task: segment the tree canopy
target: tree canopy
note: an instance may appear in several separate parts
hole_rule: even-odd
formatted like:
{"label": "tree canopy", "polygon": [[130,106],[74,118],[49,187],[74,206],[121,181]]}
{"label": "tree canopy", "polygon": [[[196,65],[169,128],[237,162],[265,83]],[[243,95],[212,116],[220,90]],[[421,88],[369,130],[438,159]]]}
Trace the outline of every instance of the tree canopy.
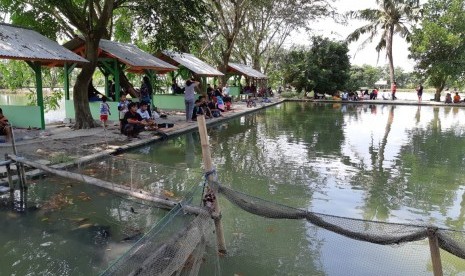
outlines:
{"label": "tree canopy", "polygon": [[345,89],[345,85],[349,78],[350,65],[347,44],[344,42],[333,41],[327,38],[318,37],[312,37],[312,45],[309,49],[301,48],[293,49],[284,57],[283,70],[284,82],[293,85],[297,91],[304,91],[308,92],[313,90],[317,93],[328,93],[332,94],[339,90]]}
{"label": "tree canopy", "polygon": [[394,35],[397,34],[404,38],[409,39],[410,31],[410,23],[415,22],[418,18],[420,10],[418,0],[375,0],[378,5],[378,9],[365,9],[358,11],[353,11],[348,14],[351,18],[368,21],[368,24],[356,29],[347,37],[347,41],[350,42],[356,41],[362,36],[368,34],[368,38],[363,42],[362,47],[367,43],[372,42],[380,34],[380,39],[376,46],[376,50],[379,54],[382,49],[386,49],[386,56],[389,62],[390,74],[390,80],[392,84],[395,81],[394,76],[394,60],[392,48]]}
{"label": "tree canopy", "polygon": [[416,67],[418,71],[422,73],[436,89],[435,100],[439,101],[441,92],[445,87],[448,82],[463,78],[463,67],[465,64],[465,39],[463,35],[465,24],[464,2],[460,0],[430,0],[424,7],[424,11],[423,18],[420,25],[414,29],[411,38],[410,57],[414,59],[417,63]]}

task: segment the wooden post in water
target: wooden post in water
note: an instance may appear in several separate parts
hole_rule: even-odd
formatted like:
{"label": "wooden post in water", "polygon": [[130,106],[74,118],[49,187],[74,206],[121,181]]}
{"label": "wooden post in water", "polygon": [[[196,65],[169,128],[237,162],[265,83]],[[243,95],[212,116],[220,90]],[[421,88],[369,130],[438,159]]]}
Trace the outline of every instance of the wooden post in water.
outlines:
{"label": "wooden post in water", "polygon": [[431,256],[433,269],[433,275],[436,276],[443,276],[442,266],[441,261],[440,252],[439,248],[437,235],[436,233],[437,229],[429,227],[427,230]]}
{"label": "wooden post in water", "polygon": [[[213,168],[207,131],[205,119],[206,118],[202,115],[197,116],[198,127],[201,141],[203,162],[204,162],[204,169],[205,173],[211,172]],[[207,179],[210,187],[214,192],[215,199],[214,204],[214,212],[216,212],[218,216],[214,219],[216,233],[219,252],[225,254],[226,250],[224,235],[221,219],[221,212],[218,199],[217,190],[212,185],[214,178],[213,174],[209,174]]]}
{"label": "wooden post in water", "polygon": [[[14,188],[14,184],[12,180],[12,174],[10,164],[6,164],[7,177],[10,190],[11,194],[13,192],[15,187]],[[9,160],[8,154],[5,154],[5,160]]]}
{"label": "wooden post in water", "polygon": [[[21,190],[23,189],[27,189],[27,185],[26,181],[25,172],[24,166],[20,163],[15,163],[16,167],[18,176],[19,185]],[[11,139],[12,143],[12,147],[14,155],[17,156],[17,151],[15,141],[15,137],[14,130],[12,125],[10,125]]]}

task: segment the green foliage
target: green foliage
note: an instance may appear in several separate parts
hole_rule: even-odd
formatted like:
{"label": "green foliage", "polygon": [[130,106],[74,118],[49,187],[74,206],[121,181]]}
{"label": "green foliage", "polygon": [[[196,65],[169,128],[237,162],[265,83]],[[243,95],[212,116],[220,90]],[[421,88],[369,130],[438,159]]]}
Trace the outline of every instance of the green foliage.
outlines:
{"label": "green foliage", "polygon": [[359,90],[362,87],[372,88],[376,82],[380,79],[385,77],[383,73],[384,73],[382,67],[376,67],[369,65],[364,65],[362,66],[352,66],[350,70],[350,77],[347,83],[346,87],[348,90],[355,91]]}
{"label": "green foliage", "polygon": [[201,42],[200,38],[204,28],[207,26],[206,21],[209,17],[209,7],[205,1],[189,0],[173,0],[169,1],[155,0],[148,0],[144,1],[136,1],[138,4],[133,7],[134,12],[133,14],[134,18],[141,28],[143,32],[143,37],[147,40],[152,52],[168,49],[178,50],[184,52],[190,52],[190,48],[195,48],[196,43],[199,46]]}
{"label": "green foliage", "polygon": [[393,59],[393,53],[392,48],[394,35],[398,34],[403,38],[409,40],[410,33],[409,29],[410,23],[418,20],[421,11],[418,0],[378,0],[375,2],[379,5],[377,9],[367,9],[356,11],[352,11],[347,14],[352,18],[367,21],[367,24],[354,30],[347,38],[348,42],[358,41],[361,36],[368,35],[368,38],[363,42],[362,46],[373,41],[373,38],[380,36],[380,40],[376,46],[376,50],[379,54],[384,48],[386,51],[386,55],[389,61],[390,79],[391,84],[394,80],[395,74]]}
{"label": "green foliage", "polygon": [[349,80],[350,63],[348,53],[349,51],[346,43],[328,40],[330,39],[319,37],[313,37],[312,41],[312,45],[307,66],[308,73],[307,74],[311,84],[313,84],[313,90],[317,93],[327,93],[332,94],[339,90],[345,89],[346,82]]}
{"label": "green foliage", "polygon": [[35,79],[33,70],[29,66],[25,61],[19,61],[9,60],[0,62],[0,87],[13,90],[20,89],[26,87],[34,86]]}
{"label": "green foliage", "polygon": [[[63,98],[64,94],[63,90],[59,89],[61,90],[53,90],[49,95],[45,95],[44,98],[44,111],[46,112],[54,110],[58,110],[60,107],[60,100]],[[28,102],[27,105],[33,106],[37,105],[37,94],[35,90],[29,89],[29,92],[26,94]]]}
{"label": "green foliage", "polygon": [[295,48],[290,51],[284,56],[282,65],[283,69],[283,79],[285,83],[294,87],[299,92],[303,91],[308,92],[313,90],[317,93],[327,93],[332,94],[338,90],[344,89],[349,77],[350,64],[348,54],[348,48],[346,44],[342,42],[333,41],[326,38],[318,37],[312,37],[312,47],[308,49],[302,48]]}
{"label": "green foliage", "polygon": [[450,80],[463,79],[463,67],[465,63],[465,37],[462,35],[465,24],[464,2],[460,0],[430,0],[424,7],[424,15],[420,26],[413,30],[413,34],[411,38],[410,57],[417,61],[417,68],[424,76],[428,76],[429,83],[435,87],[437,92],[436,100],[439,100],[440,93]]}

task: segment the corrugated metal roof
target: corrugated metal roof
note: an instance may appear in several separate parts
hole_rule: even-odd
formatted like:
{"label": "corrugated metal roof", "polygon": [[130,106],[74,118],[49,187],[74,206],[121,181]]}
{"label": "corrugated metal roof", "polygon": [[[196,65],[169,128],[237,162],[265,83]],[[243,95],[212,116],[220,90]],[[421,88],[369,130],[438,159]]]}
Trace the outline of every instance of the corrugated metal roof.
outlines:
{"label": "corrugated metal roof", "polygon": [[168,51],[163,51],[160,56],[160,58],[174,65],[181,65],[193,72],[197,75],[202,76],[208,76],[212,77],[217,76],[223,76],[224,74],[219,71],[193,55],[188,53],[179,53]]}
{"label": "corrugated metal roof", "polygon": [[[99,48],[108,56],[114,57],[122,63],[128,65],[128,71],[140,73],[145,69],[151,69],[156,71],[159,73],[165,73],[179,69],[178,68],[140,49],[136,46],[131,44],[111,41],[109,40],[101,39],[99,43]],[[84,39],[81,37],[77,37],[63,44],[66,48],[74,51],[84,45]]]}
{"label": "corrugated metal roof", "polygon": [[266,78],[268,77],[259,71],[249,66],[243,64],[233,63],[228,63],[229,69],[228,67],[228,71],[230,70],[238,72],[246,76],[257,79],[268,79]]}
{"label": "corrugated metal roof", "polygon": [[6,24],[0,24],[0,58],[21,60],[40,61],[45,65],[49,64],[56,65],[62,65],[65,63],[81,63],[88,62],[87,60],[72,52],[55,42],[33,30]]}
{"label": "corrugated metal roof", "polygon": [[152,69],[158,71],[162,71],[167,72],[177,70],[178,68],[140,49],[136,46],[131,44],[121,43],[102,39],[100,42],[99,47],[104,51],[118,58],[121,62],[127,64],[130,68],[128,69],[134,71],[138,68],[145,69]]}

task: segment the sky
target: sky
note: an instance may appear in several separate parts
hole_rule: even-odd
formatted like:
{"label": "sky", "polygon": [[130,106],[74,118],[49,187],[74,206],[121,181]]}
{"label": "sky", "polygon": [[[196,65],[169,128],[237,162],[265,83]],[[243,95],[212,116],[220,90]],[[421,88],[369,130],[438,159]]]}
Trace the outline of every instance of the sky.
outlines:
{"label": "sky", "polygon": [[[374,38],[374,43],[368,44],[362,49],[359,49],[361,44],[366,40],[367,36],[363,36],[357,41],[349,44],[349,53],[352,65],[361,65],[366,64],[376,66],[384,66],[388,64],[386,57],[385,51],[381,51],[378,58],[378,54],[375,49],[376,45],[379,39]],[[352,32],[359,27],[366,25],[367,22],[351,20],[347,25],[337,24],[331,19],[326,19],[312,24],[311,26],[315,34],[339,40],[343,40]],[[396,35],[393,42],[394,64],[395,67],[402,67],[405,71],[409,72],[413,71],[414,64],[413,60],[408,59],[408,45],[402,37]],[[367,8],[377,8],[375,0],[336,0],[334,4],[339,13],[344,13],[353,10],[359,10]],[[286,46],[294,44],[301,45],[306,45],[310,43],[307,39],[308,35],[298,32],[294,32]]]}

